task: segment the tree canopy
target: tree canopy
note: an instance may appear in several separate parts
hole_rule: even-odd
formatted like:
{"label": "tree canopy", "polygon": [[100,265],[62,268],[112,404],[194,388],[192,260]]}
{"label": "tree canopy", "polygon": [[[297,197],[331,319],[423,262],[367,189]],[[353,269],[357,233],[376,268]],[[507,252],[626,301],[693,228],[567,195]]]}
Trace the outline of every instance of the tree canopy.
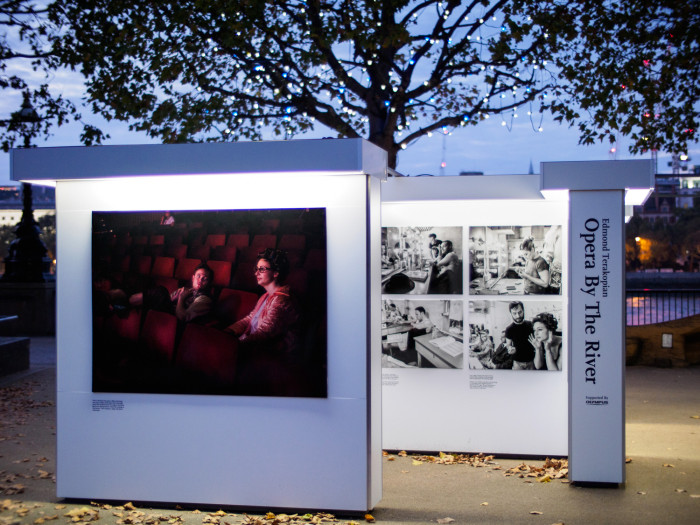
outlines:
{"label": "tree canopy", "polygon": [[536,24],[549,28],[552,37],[551,44],[552,61],[558,70],[557,84],[561,91],[560,96],[543,105],[559,118],[578,125],[582,144],[607,139],[613,142],[622,135],[631,139],[630,149],[634,154],[656,149],[674,154],[686,152],[689,144],[698,141],[697,131],[700,108],[700,2],[696,0],[683,1],[671,0],[579,0],[568,2],[558,2],[522,0],[518,3],[531,14]]}
{"label": "tree canopy", "polygon": [[[55,51],[62,62],[80,70],[87,80],[86,99],[94,111],[109,119],[119,119],[167,143],[200,140],[224,141],[261,138],[265,132],[287,138],[321,124],[342,137],[364,137],[388,151],[390,166],[395,167],[397,153],[426,134],[477,124],[493,115],[508,121],[545,111],[580,128],[582,143],[622,134],[632,138],[634,151],[652,148],[683,149],[689,140],[697,140],[694,130],[697,120],[697,37],[698,3],[668,0],[553,1],[523,0],[466,1],[450,0],[293,0],[269,2],[248,0],[57,0],[51,7],[51,21],[63,30],[55,35]],[[694,74],[684,83],[672,72]]]}
{"label": "tree canopy", "polygon": [[[0,116],[0,146],[4,152],[17,144],[22,145],[39,136],[48,136],[53,126],[59,126],[70,120],[80,120],[81,116],[74,104],[59,93],[55,94],[50,89],[51,73],[61,65],[52,50],[51,40],[57,30],[48,22],[48,8],[30,0],[0,0],[0,92],[5,98],[14,93],[18,101],[16,110]],[[99,130],[87,124],[82,135],[83,142],[89,144],[100,141],[103,136]],[[24,95],[23,113],[20,109],[20,94]],[[35,112],[25,110],[30,107],[34,108]]]}

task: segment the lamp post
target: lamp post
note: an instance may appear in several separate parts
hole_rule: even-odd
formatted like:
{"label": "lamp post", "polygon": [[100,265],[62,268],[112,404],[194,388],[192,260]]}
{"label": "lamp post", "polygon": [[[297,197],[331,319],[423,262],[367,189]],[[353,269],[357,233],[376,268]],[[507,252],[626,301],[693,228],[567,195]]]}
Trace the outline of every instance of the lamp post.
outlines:
{"label": "lamp post", "polygon": [[[40,229],[33,215],[32,200],[32,188],[30,184],[22,183],[23,209],[22,216],[14,231],[16,237],[10,245],[8,255],[5,260],[5,272],[2,278],[2,282],[30,283],[51,281],[50,266],[50,260],[47,256],[47,249],[40,237]],[[31,140],[41,119],[31,104],[28,92],[25,92],[23,102],[20,110],[12,114],[8,127],[22,135],[24,140],[23,148],[31,148]]]}

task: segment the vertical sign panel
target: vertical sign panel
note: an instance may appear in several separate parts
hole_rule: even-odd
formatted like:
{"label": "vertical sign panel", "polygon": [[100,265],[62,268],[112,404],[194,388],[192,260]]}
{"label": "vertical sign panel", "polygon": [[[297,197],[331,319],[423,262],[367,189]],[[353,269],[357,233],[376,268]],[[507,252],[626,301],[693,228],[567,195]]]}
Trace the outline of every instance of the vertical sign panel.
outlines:
{"label": "vertical sign panel", "polygon": [[572,481],[587,482],[624,483],[624,314],[624,195],[622,190],[608,191],[574,191],[570,193],[570,312],[570,382],[569,439],[570,477]]}

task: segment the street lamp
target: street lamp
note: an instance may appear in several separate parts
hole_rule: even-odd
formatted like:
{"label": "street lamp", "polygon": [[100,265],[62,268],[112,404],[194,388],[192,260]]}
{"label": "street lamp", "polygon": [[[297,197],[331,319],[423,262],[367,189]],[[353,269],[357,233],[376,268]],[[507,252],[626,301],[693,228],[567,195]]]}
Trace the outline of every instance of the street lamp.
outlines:
{"label": "street lamp", "polygon": [[[14,230],[15,238],[10,245],[8,255],[5,260],[5,272],[2,278],[2,282],[14,282],[21,283],[44,282],[51,279],[50,268],[50,260],[47,256],[47,249],[40,237],[40,229],[33,215],[32,200],[32,188],[30,184],[22,183],[23,210],[21,219]],[[12,114],[8,124],[8,130],[15,131],[23,136],[24,141],[23,148],[31,148],[31,138],[36,134],[41,118],[31,105],[29,92],[23,92],[24,99],[20,110]]]}

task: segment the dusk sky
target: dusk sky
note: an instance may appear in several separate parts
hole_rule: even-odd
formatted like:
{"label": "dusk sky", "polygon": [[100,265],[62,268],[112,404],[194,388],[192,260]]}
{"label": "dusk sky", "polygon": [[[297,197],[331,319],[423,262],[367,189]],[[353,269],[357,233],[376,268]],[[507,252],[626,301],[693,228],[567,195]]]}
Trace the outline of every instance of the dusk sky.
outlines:
{"label": "dusk sky", "polygon": [[[535,172],[539,172],[539,163],[550,161],[613,160],[608,143],[599,143],[592,146],[579,146],[577,130],[555,122],[546,115],[542,122],[543,132],[534,131],[540,124],[540,114],[533,116],[533,124],[523,108],[520,118],[515,119],[511,130],[504,126],[500,118],[494,117],[477,125],[458,129],[448,136],[437,133],[419,140],[400,153],[397,170],[406,175],[428,174],[439,175],[457,175],[461,171],[480,171],[487,175],[506,174],[527,174],[531,161]],[[155,142],[143,134],[130,132],[125,123],[107,122],[90,115],[87,110],[83,109],[84,120],[100,127],[110,135],[108,145],[150,143]],[[69,146],[80,146],[79,136],[81,129],[79,125],[70,125],[54,129],[54,135],[46,141],[40,140],[34,143],[38,147]],[[83,89],[80,76],[69,72],[58,72],[51,81],[52,87],[79,101]],[[0,104],[0,118],[6,118],[20,107],[22,97],[3,94]],[[9,183],[10,170],[9,155],[0,152],[0,185]],[[617,159],[650,158],[649,154],[633,157],[628,151],[629,141],[622,140],[617,143]],[[297,138],[317,138],[336,135],[330,130],[320,126],[315,132]],[[670,158],[667,154],[659,153],[658,172],[671,172],[667,165]],[[692,163],[700,162],[700,149],[696,143],[689,152]],[[447,166],[441,171],[441,163],[444,157]],[[274,139],[271,132],[268,139]]]}

